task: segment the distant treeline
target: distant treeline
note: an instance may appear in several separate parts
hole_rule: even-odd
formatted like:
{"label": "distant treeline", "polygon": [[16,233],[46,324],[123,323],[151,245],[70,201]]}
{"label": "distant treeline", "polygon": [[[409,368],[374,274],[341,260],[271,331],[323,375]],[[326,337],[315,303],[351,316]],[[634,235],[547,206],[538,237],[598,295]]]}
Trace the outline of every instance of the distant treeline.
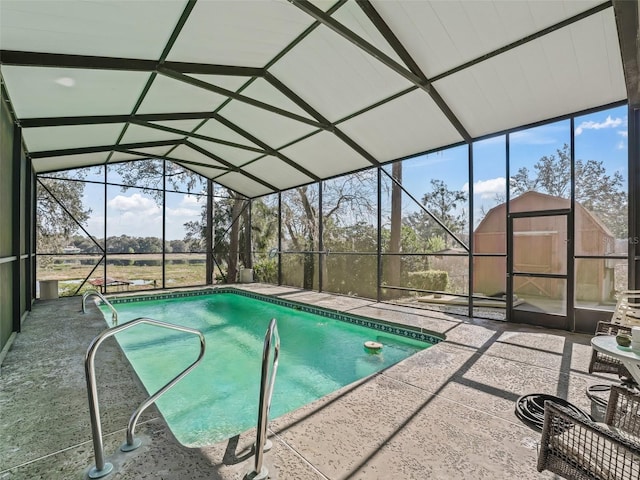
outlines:
{"label": "distant treeline", "polygon": [[[163,248],[162,239],[155,237],[134,237],[126,235],[116,236],[107,237],[106,247],[107,253],[163,253]],[[195,252],[202,251],[202,247],[199,242],[195,241],[175,240],[170,240],[166,242],[164,251],[168,253],[174,253]],[[67,245],[80,249],[80,253],[101,253],[100,249],[90,238],[79,236],[73,236]],[[98,244],[104,247],[104,239],[95,239]]]}

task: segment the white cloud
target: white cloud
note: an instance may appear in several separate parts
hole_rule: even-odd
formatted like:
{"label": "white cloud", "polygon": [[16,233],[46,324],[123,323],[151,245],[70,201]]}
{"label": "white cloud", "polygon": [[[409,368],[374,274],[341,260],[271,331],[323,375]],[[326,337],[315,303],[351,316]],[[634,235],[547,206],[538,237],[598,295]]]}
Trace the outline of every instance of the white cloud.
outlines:
{"label": "white cloud", "polygon": [[156,204],[154,200],[136,193],[130,196],[119,195],[108,201],[107,206],[117,210],[124,214],[127,213],[133,213],[145,215],[153,215],[161,213],[161,208]]}
{"label": "white cloud", "polygon": [[612,118],[609,114],[604,122],[587,121],[583,121],[580,125],[576,127],[575,132],[575,136],[581,135],[585,129],[592,129],[597,130],[607,128],[616,128],[622,125],[624,121],[621,117]]}
{"label": "white cloud", "polygon": [[107,236],[127,235],[144,237],[149,236],[153,236],[160,237],[162,233],[162,208],[151,198],[135,193],[130,196],[118,195],[107,202],[108,209],[116,210],[119,213],[108,213],[108,217]]}
{"label": "white cloud", "polygon": [[514,132],[509,135],[510,144],[531,145],[558,145],[563,143],[566,137],[567,125],[563,122],[551,124]]}
{"label": "white cloud", "polygon": [[509,138],[511,144],[542,145],[557,144],[558,141],[554,132],[549,131],[528,130],[524,131],[518,131],[511,134]]}
{"label": "white cloud", "polygon": [[[480,195],[480,198],[485,199],[489,199],[493,198],[495,194],[504,194],[506,190],[506,177],[498,177],[491,179],[478,181],[474,183],[474,195]],[[465,183],[462,188],[463,191],[469,191],[469,184]]]}
{"label": "white cloud", "polygon": [[627,147],[627,142],[625,141],[621,141],[617,144],[616,148],[619,150],[625,150]]}
{"label": "white cloud", "polygon": [[167,217],[178,219],[184,219],[198,217],[201,215],[201,211],[199,209],[183,208],[179,207],[174,209],[172,208],[167,208],[166,213]]}
{"label": "white cloud", "polygon": [[202,204],[206,199],[207,198],[197,195],[187,195],[185,196],[184,196],[180,203],[180,205],[188,208],[191,207],[200,207]]}
{"label": "white cloud", "polygon": [[628,136],[628,131],[624,130],[621,130],[617,132],[618,134],[619,135],[625,138],[629,137]]}
{"label": "white cloud", "polygon": [[[104,234],[104,216],[93,213],[87,220],[86,224],[84,225],[87,231],[92,235],[97,238],[102,238]],[[95,209],[92,211],[94,212],[97,210]]]}
{"label": "white cloud", "polygon": [[426,166],[430,166],[446,162],[447,162],[451,159],[445,155],[445,152],[437,152],[435,153],[429,154],[414,158],[404,163],[403,167],[406,171],[408,169],[421,168]]}

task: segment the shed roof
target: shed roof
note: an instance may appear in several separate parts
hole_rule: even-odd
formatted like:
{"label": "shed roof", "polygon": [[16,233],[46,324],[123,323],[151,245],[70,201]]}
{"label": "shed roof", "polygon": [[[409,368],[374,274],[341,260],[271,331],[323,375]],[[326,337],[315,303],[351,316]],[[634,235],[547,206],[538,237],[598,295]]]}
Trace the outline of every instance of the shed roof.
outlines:
{"label": "shed roof", "polygon": [[[540,206],[543,201],[551,202],[551,204],[555,204],[554,208],[560,209],[564,208],[568,209],[571,205],[570,199],[552,195],[537,191],[529,190],[509,200],[509,202],[512,208],[516,207],[521,203],[529,203]],[[613,233],[599,217],[581,204],[577,200],[575,203],[575,210],[578,214],[586,217],[607,237],[614,238]],[[491,208],[483,218],[473,232],[482,233],[484,229],[491,228],[487,226],[494,215],[498,215],[498,218],[504,218],[504,214],[503,210],[506,210],[507,202],[503,202]],[[540,210],[549,209],[549,203]],[[530,211],[530,207],[525,210]],[[506,230],[506,223],[504,227]]]}
{"label": "shed roof", "polygon": [[151,157],[171,160],[247,196],[255,197],[523,126],[627,99],[627,93],[614,7],[610,1],[409,1],[401,0],[315,1],[103,0],[1,0],[0,5],[0,70],[15,118],[21,124],[26,148],[37,173]]}

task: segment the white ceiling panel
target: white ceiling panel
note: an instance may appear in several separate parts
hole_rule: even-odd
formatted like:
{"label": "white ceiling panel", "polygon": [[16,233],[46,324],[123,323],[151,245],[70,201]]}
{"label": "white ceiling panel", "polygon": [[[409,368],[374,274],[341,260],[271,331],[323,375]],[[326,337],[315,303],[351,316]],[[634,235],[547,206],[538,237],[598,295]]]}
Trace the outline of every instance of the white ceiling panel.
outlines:
{"label": "white ceiling panel", "polygon": [[240,166],[260,156],[262,154],[252,151],[233,147],[203,140],[192,138],[190,142],[201,147],[206,150],[214,154],[235,166]]}
{"label": "white ceiling panel", "polygon": [[233,91],[237,91],[241,87],[247,82],[249,81],[251,77],[235,76],[212,75],[196,74],[188,74],[188,76],[225,89]]}
{"label": "white ceiling panel", "polygon": [[322,25],[315,30],[271,68],[272,73],[314,108],[331,121],[337,120],[366,107],[411,86],[408,81],[342,37]]}
{"label": "white ceiling panel", "polygon": [[109,163],[115,163],[124,161],[135,160],[139,160],[143,158],[141,155],[136,155],[127,153],[117,152],[113,152],[113,153],[110,159]]}
{"label": "white ceiling panel", "polygon": [[427,77],[432,77],[484,55],[584,11],[601,2],[597,0],[555,1],[481,1],[457,0],[429,2],[373,0],[374,6],[408,51]]}
{"label": "white ceiling panel", "polygon": [[177,162],[177,163],[183,167],[191,170],[207,178],[211,179],[216,177],[225,172],[225,170],[215,168],[211,167],[202,167],[204,166]]}
{"label": "white ceiling panel", "polygon": [[207,112],[212,111],[226,100],[227,98],[199,87],[194,86],[181,81],[175,80],[161,75],[157,75],[138,110],[138,114],[176,112]]}
{"label": "white ceiling panel", "polygon": [[272,192],[269,188],[257,182],[238,172],[231,172],[216,178],[216,182],[217,182],[227,187],[248,197],[260,196]]}
{"label": "white ceiling panel", "polygon": [[227,141],[235,143],[258,148],[258,146],[243,136],[221,123],[214,119],[209,119],[203,126],[198,129],[196,133],[213,138]]}
{"label": "white ceiling panel", "polygon": [[207,165],[222,167],[224,165],[220,163],[208,156],[186,145],[181,145],[171,151],[170,157],[176,161],[184,160],[185,161],[190,161]]}
{"label": "white ceiling panel", "polygon": [[[131,1],[127,0],[109,1],[66,0],[62,3],[49,0],[2,0],[2,13],[0,17],[0,43],[3,49],[67,54],[120,57],[142,59],[158,59],[187,2],[183,0],[165,1]],[[149,21],[149,11],[153,11],[153,21]]]}
{"label": "white ceiling panel", "polygon": [[242,94],[249,97],[301,116],[316,120],[304,110],[264,79],[257,79],[256,81],[252,82],[250,86],[243,90]]}
{"label": "white ceiling panel", "polygon": [[191,120],[182,120],[164,121],[150,122],[152,123],[163,126],[179,130],[186,132],[190,132],[199,125],[203,121],[200,119],[195,119]]}
{"label": "white ceiling panel", "polygon": [[282,151],[286,156],[312,173],[323,178],[373,165],[346,144],[333,135],[327,132],[322,132],[291,145]]}
{"label": "white ceiling panel", "polygon": [[[226,177],[227,185],[251,196],[267,193],[263,185],[224,168],[225,164],[242,168],[280,189],[310,182],[308,175],[323,179],[367,167],[372,164],[331,128],[323,130],[306,122],[315,117],[269,82],[259,70],[250,78],[243,69],[227,71],[243,75],[211,75],[225,65],[264,69],[381,163],[460,143],[461,135],[430,95],[355,44],[361,39],[402,65],[392,43],[395,35],[429,78],[440,77],[433,87],[473,139],[626,99],[626,91],[613,5],[596,0],[480,0],[370,0],[393,34],[385,37],[368,17],[363,2],[310,1],[348,31],[342,35],[287,0],[134,0],[0,0],[0,44],[3,54],[0,70],[14,119],[22,125],[27,153],[53,149],[104,147],[112,152],[74,157],[79,163],[129,160],[140,158],[132,152],[116,153],[118,135],[124,130],[123,144],[159,141],[175,142],[195,131],[206,139],[189,138],[185,144],[140,150],[145,157],[168,156],[177,162],[196,162],[209,178]],[[163,75],[159,62],[163,51],[168,51],[166,62],[187,62],[193,65],[172,67],[190,77],[243,95],[302,117],[301,122]],[[302,175],[269,150],[279,150],[310,173]],[[143,126],[151,120],[157,125],[175,128],[184,133],[167,132]],[[207,138],[264,150],[256,152],[212,142]],[[570,19],[569,25],[540,36],[541,31]],[[492,52],[523,40],[524,44],[488,58]],[[66,169],[72,156],[46,164]],[[472,65],[453,74],[442,74],[471,61]],[[34,125],[64,125],[68,123],[78,126],[38,127]],[[140,98],[152,74],[149,91]],[[172,33],[178,24],[181,28],[174,39]],[[215,112],[223,122],[209,118]],[[621,31],[625,43],[629,33]]]}
{"label": "white ceiling panel", "polygon": [[559,30],[534,43],[529,43],[436,82],[434,86],[468,130],[475,137],[547,119],[624,99],[626,91],[613,17],[603,13],[591,17],[580,23]]}
{"label": "white ceiling panel", "polygon": [[263,67],[312,23],[313,19],[288,3],[274,0],[250,1],[230,1],[200,1],[196,5],[168,56],[168,60],[175,61],[256,67]]}
{"label": "white ceiling panel", "polygon": [[65,169],[75,168],[87,166],[99,165],[105,163],[109,152],[100,152],[96,153],[92,153],[53,157],[32,159],[35,172],[40,173]]}
{"label": "white ceiling panel", "polygon": [[366,150],[373,153],[380,162],[388,161],[461,141],[461,137],[427,93],[421,90],[416,90],[342,123],[338,127]]}
{"label": "white ceiling panel", "polygon": [[79,125],[27,128],[22,130],[25,141],[30,152],[54,150],[95,146],[112,145],[116,141],[125,124],[96,124],[94,125]]}
{"label": "white ceiling panel", "polygon": [[272,156],[267,156],[244,167],[243,170],[246,171],[276,187],[283,190],[294,186],[312,182],[313,180],[303,173],[279,159]]}
{"label": "white ceiling panel", "polygon": [[232,101],[220,111],[221,115],[265,143],[272,147],[276,148],[316,130],[314,126],[299,122],[284,116],[274,113],[240,102]]}
{"label": "white ceiling panel", "polygon": [[161,157],[166,155],[168,151],[173,147],[169,146],[162,146],[160,147],[153,147],[138,149],[130,150],[133,152],[137,152],[138,155],[131,154],[123,152],[114,151],[109,159],[109,163],[113,163],[121,161],[133,159],[138,160],[145,158],[157,156]]}
{"label": "white ceiling panel", "polygon": [[354,33],[381,51],[401,65],[405,65],[401,59],[379,31],[375,25],[373,25],[366,15],[356,2],[347,2],[336,11],[333,15],[334,18]]}
{"label": "white ceiling panel", "polygon": [[156,141],[171,140],[179,140],[184,138],[185,135],[166,132],[158,129],[133,124],[129,124],[127,129],[120,143],[121,144],[128,144],[132,143]]}
{"label": "white ceiling panel", "polygon": [[84,69],[50,68],[2,65],[1,71],[8,89],[11,100],[19,118],[127,114],[131,113],[149,77],[149,73],[137,72]]}

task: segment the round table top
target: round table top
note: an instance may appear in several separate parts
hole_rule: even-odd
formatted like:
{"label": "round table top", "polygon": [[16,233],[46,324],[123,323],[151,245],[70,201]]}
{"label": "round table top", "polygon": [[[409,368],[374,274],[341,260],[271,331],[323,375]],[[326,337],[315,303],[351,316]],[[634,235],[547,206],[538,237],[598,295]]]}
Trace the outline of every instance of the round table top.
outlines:
{"label": "round table top", "polygon": [[632,350],[631,347],[623,347],[617,344],[615,336],[607,335],[599,335],[601,336],[596,336],[591,339],[591,344],[593,348],[601,352],[614,357],[623,358],[629,360],[634,360],[640,362],[640,350]]}

